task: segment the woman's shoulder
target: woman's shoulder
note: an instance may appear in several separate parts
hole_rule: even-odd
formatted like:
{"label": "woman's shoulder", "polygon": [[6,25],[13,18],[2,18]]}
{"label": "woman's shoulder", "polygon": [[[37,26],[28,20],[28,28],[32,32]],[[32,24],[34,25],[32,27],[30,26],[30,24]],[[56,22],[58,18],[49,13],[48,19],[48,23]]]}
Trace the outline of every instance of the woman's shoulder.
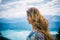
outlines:
{"label": "woman's shoulder", "polygon": [[44,35],[42,33],[38,32],[36,32],[35,37],[35,39],[39,40],[40,38],[40,40],[44,40]]}
{"label": "woman's shoulder", "polygon": [[33,38],[34,36],[35,38],[35,32],[32,32],[28,35],[27,40],[32,40]]}
{"label": "woman's shoulder", "polygon": [[44,39],[44,35],[42,33],[36,32],[32,32],[28,35],[27,39],[31,39],[30,40],[34,39],[35,40],[35,39],[40,40],[38,39],[42,40],[41,39],[43,40]]}

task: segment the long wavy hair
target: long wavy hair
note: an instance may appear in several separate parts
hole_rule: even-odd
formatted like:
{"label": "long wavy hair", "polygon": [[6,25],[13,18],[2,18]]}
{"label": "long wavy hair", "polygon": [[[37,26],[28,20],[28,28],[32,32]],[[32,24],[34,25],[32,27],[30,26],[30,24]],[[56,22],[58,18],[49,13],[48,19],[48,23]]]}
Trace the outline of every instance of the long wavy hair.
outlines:
{"label": "long wavy hair", "polygon": [[54,40],[50,33],[49,32],[48,28],[48,24],[47,20],[43,17],[37,8],[33,7],[31,9],[30,7],[27,11],[27,16],[30,16],[31,20],[31,22],[33,29],[34,29],[43,34],[44,34],[45,38],[45,40]]}

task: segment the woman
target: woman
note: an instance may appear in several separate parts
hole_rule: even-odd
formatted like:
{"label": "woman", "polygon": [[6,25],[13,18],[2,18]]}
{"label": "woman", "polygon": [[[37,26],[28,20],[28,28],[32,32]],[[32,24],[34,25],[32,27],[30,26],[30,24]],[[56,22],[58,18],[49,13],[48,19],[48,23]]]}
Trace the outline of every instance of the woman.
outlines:
{"label": "woman", "polygon": [[28,37],[27,36],[27,40],[54,40],[50,34],[48,30],[48,23],[46,19],[42,16],[37,8],[31,7],[33,8],[29,8],[27,11],[27,18],[30,25],[31,23],[32,27],[32,31]]}

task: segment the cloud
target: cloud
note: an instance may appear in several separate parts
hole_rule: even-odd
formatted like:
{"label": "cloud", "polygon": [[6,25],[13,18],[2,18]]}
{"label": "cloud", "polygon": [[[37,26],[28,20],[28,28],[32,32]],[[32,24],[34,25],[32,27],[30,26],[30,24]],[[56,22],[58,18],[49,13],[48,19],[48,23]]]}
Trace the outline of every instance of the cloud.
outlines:
{"label": "cloud", "polygon": [[[3,17],[8,18],[19,18],[24,16],[25,14],[24,15],[25,11],[24,8],[20,7],[15,7],[17,8],[12,8],[5,11],[0,12],[2,13],[1,16],[1,17],[5,18]],[[18,6],[18,5],[17,4],[17,6]]]}
{"label": "cloud", "polygon": [[[58,4],[56,5],[54,4],[58,3],[58,0],[53,0],[49,2],[48,3],[41,5],[41,9],[40,7],[42,14],[46,15],[55,15],[59,12],[60,12],[59,9],[60,11],[60,8],[58,8]],[[57,7],[54,7],[55,6]],[[45,13],[46,14],[44,14],[44,13]],[[59,13],[59,15],[60,15],[60,14]]]}
{"label": "cloud", "polygon": [[[8,30],[6,31],[2,31],[2,35],[5,37],[6,37],[12,40],[26,40],[28,36],[31,32],[32,31],[16,31],[12,30]],[[56,33],[58,32],[54,31],[49,32],[53,35],[58,34]],[[14,35],[13,36],[13,34],[14,34]]]}
{"label": "cloud", "polygon": [[0,12],[2,14],[0,15],[3,19],[4,17],[7,18],[19,18],[24,16],[25,14],[25,9],[26,11],[25,7],[27,6],[23,7],[25,6],[19,2],[21,1],[17,2],[14,2],[10,3],[3,5],[5,4],[1,5],[0,4],[0,9],[5,9]]}
{"label": "cloud", "polygon": [[[45,2],[44,0],[20,0],[20,1],[10,2],[6,4],[2,4],[0,5],[0,13],[1,15],[0,15],[0,18],[21,18],[21,17],[25,17],[26,16],[26,11],[28,8],[30,8],[30,7],[37,7],[40,11],[42,15],[58,15],[59,14],[60,15],[59,13],[60,13],[59,9],[60,10],[60,7],[58,7],[60,5],[58,2],[59,2],[59,0],[48,0],[48,1],[46,0]],[[56,4],[56,5],[55,5]],[[59,5],[58,4],[59,4]],[[58,13],[58,14],[57,14]]]}
{"label": "cloud", "polygon": [[3,0],[0,0],[0,4],[2,1]]}
{"label": "cloud", "polygon": [[[1,33],[5,36],[3,37],[6,37],[12,40],[26,40],[27,36],[29,35],[31,31],[18,31],[10,30],[6,30],[8,31],[4,31]],[[14,34],[14,35],[13,36],[13,34]]]}
{"label": "cloud", "polygon": [[24,2],[29,3],[38,3],[44,1],[42,0],[23,0]]}

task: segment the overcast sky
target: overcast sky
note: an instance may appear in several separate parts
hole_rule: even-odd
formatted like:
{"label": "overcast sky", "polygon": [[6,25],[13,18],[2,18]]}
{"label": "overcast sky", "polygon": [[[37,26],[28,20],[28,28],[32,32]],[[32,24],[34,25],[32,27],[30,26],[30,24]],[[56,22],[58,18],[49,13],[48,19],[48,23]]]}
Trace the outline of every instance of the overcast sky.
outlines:
{"label": "overcast sky", "polygon": [[42,15],[59,15],[60,17],[60,0],[0,0],[0,18],[19,18],[27,16],[26,15],[26,10],[31,7],[37,7],[40,11]]}

